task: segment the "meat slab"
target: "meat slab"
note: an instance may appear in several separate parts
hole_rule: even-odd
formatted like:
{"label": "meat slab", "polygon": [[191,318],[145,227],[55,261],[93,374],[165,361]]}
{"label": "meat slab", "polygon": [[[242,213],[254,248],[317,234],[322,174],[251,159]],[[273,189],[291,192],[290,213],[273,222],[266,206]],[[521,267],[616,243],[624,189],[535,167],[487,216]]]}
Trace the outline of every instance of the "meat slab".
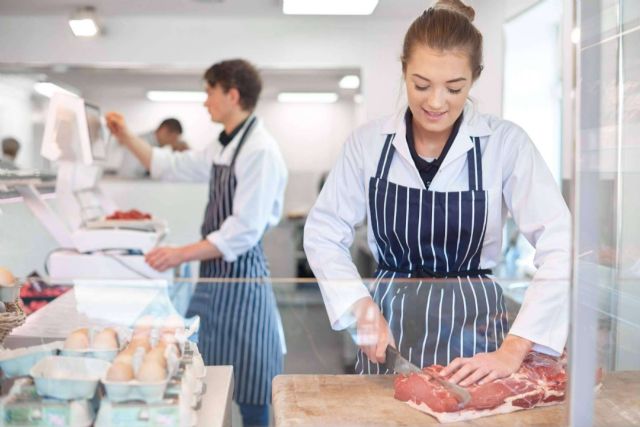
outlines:
{"label": "meat slab", "polygon": [[152,217],[150,214],[139,211],[135,209],[132,209],[128,211],[121,211],[117,210],[105,218],[108,220],[140,220],[151,219]]}
{"label": "meat slab", "polygon": [[[482,385],[473,385],[466,388],[471,396],[471,400],[463,409],[459,409],[458,402],[446,389],[428,377],[420,374],[400,375],[395,379],[395,398],[405,402],[414,408],[433,416],[443,423],[454,422],[507,413],[530,408],[557,404],[564,400],[567,378],[566,369],[566,357],[558,358],[535,352],[530,352],[517,372],[507,377]],[[434,365],[422,369],[436,375],[444,366]]]}

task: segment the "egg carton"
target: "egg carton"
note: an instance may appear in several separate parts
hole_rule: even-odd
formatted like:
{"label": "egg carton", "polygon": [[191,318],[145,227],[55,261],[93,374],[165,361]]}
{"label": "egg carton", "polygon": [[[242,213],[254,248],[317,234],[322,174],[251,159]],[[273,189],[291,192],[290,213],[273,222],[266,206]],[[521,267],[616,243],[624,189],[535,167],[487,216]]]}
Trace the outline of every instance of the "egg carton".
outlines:
{"label": "egg carton", "polygon": [[168,384],[177,371],[179,366],[179,359],[175,357],[167,357],[167,376],[163,380],[154,382],[142,382],[136,379],[124,382],[108,380],[105,372],[101,379],[105,389],[108,399],[113,402],[117,403],[135,400],[140,400],[149,403],[154,403],[162,401],[164,395]]}
{"label": "egg carton", "polygon": [[37,392],[41,396],[51,397],[65,400],[90,399],[94,396],[100,380],[105,375],[111,364],[105,361],[97,359],[61,356],[48,356],[40,360],[29,372],[35,383]]}
{"label": "egg carton", "polygon": [[161,426],[182,427],[193,427],[197,425],[197,417],[196,412],[187,406],[181,398],[166,398],[161,402],[151,404],[138,402],[120,403],[113,402],[108,399],[102,399],[95,423],[95,427],[157,427]]}
{"label": "egg carton", "polygon": [[8,393],[0,399],[0,426],[11,427],[60,427],[64,422],[65,427],[87,427],[91,426],[95,417],[95,413],[91,400],[77,400],[65,401],[38,396],[32,378],[24,377],[15,380]]}
{"label": "egg carton", "polygon": [[[92,358],[112,362],[118,353],[125,348],[126,344],[129,340],[131,335],[125,328],[111,328],[116,330],[118,341],[118,348],[112,350],[108,349],[90,348],[77,350],[75,349],[67,349],[63,348],[60,355],[72,357],[79,357]],[[91,328],[89,331],[91,341],[93,340],[93,336],[100,330],[106,328]]]}
{"label": "egg carton", "polygon": [[30,369],[42,359],[48,356],[56,355],[62,348],[63,342],[60,341],[28,347],[0,351],[0,365],[5,377],[10,378],[29,375]]}

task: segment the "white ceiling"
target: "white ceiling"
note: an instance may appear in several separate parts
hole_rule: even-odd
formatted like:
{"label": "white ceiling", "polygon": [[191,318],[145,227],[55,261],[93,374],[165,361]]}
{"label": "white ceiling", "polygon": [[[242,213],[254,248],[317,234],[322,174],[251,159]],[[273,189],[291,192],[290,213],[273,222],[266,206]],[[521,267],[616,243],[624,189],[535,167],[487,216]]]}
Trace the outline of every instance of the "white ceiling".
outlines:
{"label": "white ceiling", "polygon": [[[292,19],[296,17],[282,15],[282,0],[83,0],[1,0],[0,5],[0,15],[67,15],[79,6],[95,6],[100,17],[121,16],[151,16],[155,15],[166,16],[189,16],[252,17],[257,18],[262,17]],[[371,17],[382,19],[409,18],[415,17],[430,4],[430,0],[379,0],[379,4]],[[333,17],[329,19],[367,19],[368,17],[357,16],[355,17]],[[328,17],[315,17],[320,20]]]}

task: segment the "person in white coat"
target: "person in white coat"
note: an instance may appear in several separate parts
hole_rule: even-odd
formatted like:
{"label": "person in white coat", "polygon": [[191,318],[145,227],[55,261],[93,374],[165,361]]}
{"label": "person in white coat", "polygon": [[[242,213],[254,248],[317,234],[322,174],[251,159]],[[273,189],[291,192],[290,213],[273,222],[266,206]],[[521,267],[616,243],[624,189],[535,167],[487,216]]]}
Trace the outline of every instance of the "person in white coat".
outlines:
{"label": "person in white coat", "polygon": [[[570,214],[550,171],[527,134],[514,123],[477,112],[468,98],[469,91],[482,72],[482,36],[472,23],[475,11],[457,0],[439,1],[416,19],[404,38],[402,68],[409,103],[398,114],[366,124],[351,135],[307,219],[303,244],[312,270],[319,281],[328,316],[335,330],[355,325],[359,347],[355,371],[369,374],[390,372],[384,365],[386,347],[395,346],[406,359],[421,367],[436,364],[448,366],[441,372],[463,386],[491,381],[515,372],[531,349],[558,356],[563,352],[568,332],[568,282],[570,243]],[[536,272],[516,318],[510,326],[501,288],[490,272],[500,262],[503,224],[509,211],[523,234],[535,247]],[[367,288],[350,258],[349,247],[353,241],[355,226],[367,220],[368,242],[378,264],[375,280]]]}
{"label": "person in white coat", "polygon": [[[201,283],[197,285],[186,315],[200,315],[201,323],[198,346],[207,365],[234,365],[234,400],[239,403],[244,426],[265,426],[269,424],[269,404],[271,397],[271,380],[283,370],[283,350],[280,319],[269,277],[270,273],[262,245],[262,238],[266,230],[278,223],[282,213],[287,171],[277,143],[254,113],[262,87],[258,70],[245,60],[237,59],[215,63],[205,72],[207,98],[204,104],[213,120],[225,126],[216,143],[200,151],[175,152],[152,147],[130,132],[119,113],[107,113],[107,124],[120,143],[129,148],[156,179],[209,182],[209,198],[201,228],[201,241],[179,247],[159,247],[146,254],[145,259],[152,268],[162,271],[188,261],[200,260],[200,278],[224,279],[219,283]],[[186,221],[195,213],[184,212]]]}

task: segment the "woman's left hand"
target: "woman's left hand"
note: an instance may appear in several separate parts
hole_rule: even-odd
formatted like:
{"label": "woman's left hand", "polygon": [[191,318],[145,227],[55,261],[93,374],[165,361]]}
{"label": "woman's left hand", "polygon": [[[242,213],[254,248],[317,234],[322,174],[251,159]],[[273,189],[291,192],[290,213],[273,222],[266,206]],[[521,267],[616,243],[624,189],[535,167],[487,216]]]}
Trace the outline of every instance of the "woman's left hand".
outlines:
{"label": "woman's left hand", "polygon": [[149,252],[145,256],[145,261],[154,269],[161,272],[177,266],[185,261],[182,248],[160,247],[161,248],[156,248]]}
{"label": "woman's left hand", "polygon": [[509,335],[504,341],[502,345],[497,351],[486,353],[479,353],[472,357],[466,358],[456,358],[444,369],[439,374],[444,377],[452,374],[448,381],[461,386],[466,387],[476,383],[482,385],[510,375],[518,370],[524,358],[529,351],[532,345],[530,341],[520,337]]}

